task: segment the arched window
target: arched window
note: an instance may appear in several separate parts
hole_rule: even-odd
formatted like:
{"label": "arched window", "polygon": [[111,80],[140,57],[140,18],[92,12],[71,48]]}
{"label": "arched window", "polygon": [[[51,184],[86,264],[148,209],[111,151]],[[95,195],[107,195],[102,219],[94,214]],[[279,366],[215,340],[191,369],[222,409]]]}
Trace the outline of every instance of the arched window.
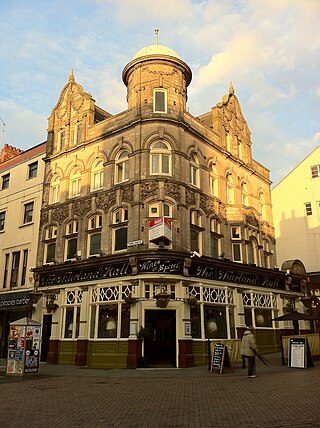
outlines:
{"label": "arched window", "polygon": [[228,173],[226,179],[226,187],[227,203],[230,204],[234,204],[234,185],[232,177],[230,173]]}
{"label": "arched window", "polygon": [[216,196],[218,196],[218,179],[217,172],[216,168],[214,164],[211,164],[210,169],[209,186],[210,184],[210,194]]}
{"label": "arched window", "polygon": [[171,175],[171,147],[167,143],[158,141],[158,142],[152,144],[150,152],[151,174],[158,175]]}
{"label": "arched window", "polygon": [[118,154],[118,155],[115,162],[115,183],[119,183],[125,181],[129,179],[129,154],[127,151],[123,151]]}
{"label": "arched window", "polygon": [[200,187],[199,167],[199,161],[198,157],[194,152],[191,156],[190,163],[190,184],[191,184],[197,187]]}
{"label": "arched window", "polygon": [[49,197],[50,203],[55,203],[59,202],[60,198],[60,186],[61,180],[60,176],[56,175],[52,178],[50,186],[50,195]]}
{"label": "arched window", "polygon": [[81,172],[79,169],[75,169],[71,172],[70,177],[69,197],[75,197],[80,195],[81,193]]}
{"label": "arched window", "polygon": [[242,201],[242,205],[247,206],[248,206],[248,191],[247,186],[245,182],[242,182],[241,187],[241,193]]}
{"label": "arched window", "polygon": [[160,202],[155,202],[150,204],[149,207],[149,217],[156,217],[154,218],[163,217],[167,217],[171,218],[172,216],[172,206],[171,204],[167,202],[163,202],[159,201]]}
{"label": "arched window", "polygon": [[92,169],[91,178],[91,190],[94,191],[103,188],[103,172],[104,174],[103,167],[103,162],[102,160],[98,160],[94,165]]}

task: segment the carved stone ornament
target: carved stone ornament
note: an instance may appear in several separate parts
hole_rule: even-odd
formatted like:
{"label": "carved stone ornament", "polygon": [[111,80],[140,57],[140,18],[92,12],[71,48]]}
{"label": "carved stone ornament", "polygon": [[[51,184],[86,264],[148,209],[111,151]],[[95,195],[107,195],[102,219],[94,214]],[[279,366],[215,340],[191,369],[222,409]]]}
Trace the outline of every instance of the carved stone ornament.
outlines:
{"label": "carved stone ornament", "polygon": [[186,205],[188,206],[195,205],[196,202],[195,193],[190,191],[189,189],[186,189]]}
{"label": "carved stone ornament", "polygon": [[116,200],[116,196],[115,192],[111,192],[107,194],[106,193],[101,195],[97,196],[96,203],[96,208],[104,210],[106,212],[109,208],[111,206],[115,204]]}
{"label": "carved stone ornament", "polygon": [[166,196],[170,197],[178,202],[180,202],[180,189],[178,185],[173,183],[166,183],[165,186],[165,190]]}
{"label": "carved stone ornament", "polygon": [[141,191],[141,199],[143,200],[151,196],[157,196],[156,194],[158,191],[158,183],[156,182],[145,182],[141,184],[140,193]]}
{"label": "carved stone ornament", "polygon": [[220,204],[219,207],[219,216],[226,221],[227,217],[226,212],[226,206],[224,204]]}
{"label": "carved stone ornament", "polygon": [[134,186],[132,185],[123,189],[122,196],[122,201],[125,202],[126,202],[132,205],[134,202]]}
{"label": "carved stone ornament", "polygon": [[200,207],[206,214],[208,216],[211,214],[215,213],[215,204],[213,199],[208,197],[204,195],[201,195],[200,198]]}
{"label": "carved stone ornament", "polygon": [[49,218],[49,214],[48,211],[43,212],[42,210],[40,220],[40,226],[42,226],[47,223],[48,223]]}
{"label": "carved stone ornament", "polygon": [[74,214],[76,214],[82,216],[86,213],[91,210],[91,199],[89,198],[87,199],[75,202],[73,205],[73,210]]}
{"label": "carved stone ornament", "polygon": [[251,225],[259,229],[260,224],[256,217],[252,214],[248,215],[246,215],[246,223]]}
{"label": "carved stone ornament", "polygon": [[52,214],[52,220],[59,222],[61,222],[68,217],[69,213],[69,210],[67,205],[62,206],[58,207],[55,209],[53,209]]}

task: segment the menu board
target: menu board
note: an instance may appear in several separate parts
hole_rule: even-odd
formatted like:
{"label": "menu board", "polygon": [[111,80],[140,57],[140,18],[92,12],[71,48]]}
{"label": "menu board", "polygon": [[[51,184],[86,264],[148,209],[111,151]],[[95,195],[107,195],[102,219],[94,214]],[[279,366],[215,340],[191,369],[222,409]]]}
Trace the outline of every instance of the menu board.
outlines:
{"label": "menu board", "polygon": [[290,338],[289,343],[288,341],[289,351],[288,366],[294,368],[307,368],[313,366],[313,362],[307,338],[300,337],[298,338]]}
{"label": "menu board", "polygon": [[231,361],[228,350],[227,346],[221,343],[216,343],[214,347],[214,348],[211,361],[211,372],[214,370],[219,370],[220,374],[222,373],[223,369],[224,366],[230,368],[232,372],[233,371]]}

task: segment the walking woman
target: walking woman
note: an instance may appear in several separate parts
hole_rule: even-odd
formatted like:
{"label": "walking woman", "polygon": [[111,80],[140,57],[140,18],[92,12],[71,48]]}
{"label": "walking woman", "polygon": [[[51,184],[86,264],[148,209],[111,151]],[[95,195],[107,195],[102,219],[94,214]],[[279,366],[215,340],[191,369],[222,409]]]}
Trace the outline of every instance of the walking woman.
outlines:
{"label": "walking woman", "polygon": [[245,356],[248,360],[248,377],[251,378],[256,378],[255,356],[258,354],[258,350],[253,333],[253,327],[251,326],[247,327],[246,331],[244,333],[241,344],[241,354]]}

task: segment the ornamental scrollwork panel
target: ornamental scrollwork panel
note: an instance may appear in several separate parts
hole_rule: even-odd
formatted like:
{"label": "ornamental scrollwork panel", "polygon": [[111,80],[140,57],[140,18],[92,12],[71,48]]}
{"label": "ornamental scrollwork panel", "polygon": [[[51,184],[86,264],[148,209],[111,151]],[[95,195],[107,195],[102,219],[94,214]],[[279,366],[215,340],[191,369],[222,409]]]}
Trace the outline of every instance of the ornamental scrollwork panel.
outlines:
{"label": "ornamental scrollwork panel", "polygon": [[82,216],[91,210],[91,199],[86,199],[84,200],[78,201],[73,204],[73,210],[74,214],[76,214]]}
{"label": "ornamental scrollwork panel", "polygon": [[69,209],[67,205],[63,206],[61,206],[54,209],[53,208],[52,215],[52,220],[59,222],[61,222],[68,217],[69,213]]}
{"label": "ornamental scrollwork panel", "polygon": [[141,183],[140,194],[141,192],[141,199],[143,200],[147,198],[148,197],[156,195],[156,194],[158,191],[158,183],[152,182]]}
{"label": "ornamental scrollwork panel", "polygon": [[165,186],[165,190],[166,196],[170,197],[178,202],[180,202],[180,188],[177,184],[171,183],[166,183]]}

